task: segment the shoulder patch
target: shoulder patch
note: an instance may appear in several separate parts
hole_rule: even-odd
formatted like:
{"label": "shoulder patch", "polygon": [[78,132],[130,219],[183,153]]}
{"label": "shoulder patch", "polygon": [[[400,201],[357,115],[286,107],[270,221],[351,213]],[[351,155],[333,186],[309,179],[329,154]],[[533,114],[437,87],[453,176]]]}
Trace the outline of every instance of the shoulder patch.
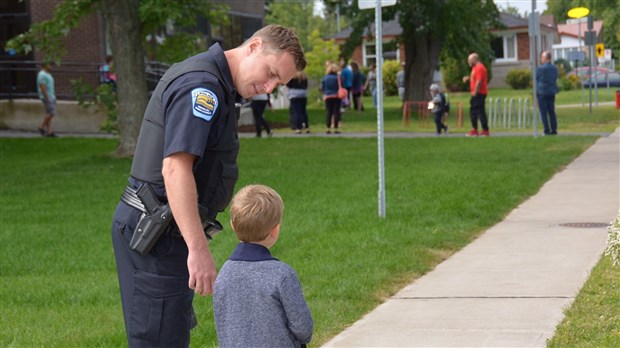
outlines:
{"label": "shoulder patch", "polygon": [[218,106],[218,99],[216,94],[210,90],[203,88],[196,88],[191,91],[192,109],[193,115],[197,117],[201,118],[209,122],[215,114]]}

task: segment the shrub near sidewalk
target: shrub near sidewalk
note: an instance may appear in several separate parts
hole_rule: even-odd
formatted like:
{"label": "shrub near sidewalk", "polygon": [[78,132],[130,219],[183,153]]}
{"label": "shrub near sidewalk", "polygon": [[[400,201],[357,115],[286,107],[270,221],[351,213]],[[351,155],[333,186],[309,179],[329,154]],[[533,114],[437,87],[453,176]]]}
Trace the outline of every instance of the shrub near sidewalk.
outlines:
{"label": "shrub near sidewalk", "polygon": [[[499,221],[512,209],[534,193],[555,173],[594,142],[594,137],[492,138],[475,140],[460,138],[386,139],[386,178],[387,218],[377,218],[376,139],[306,138],[241,139],[239,187],[251,183],[263,183],[278,189],[286,205],[280,240],[273,249],[274,255],[293,266],[299,274],[317,329],[311,346],[318,346],[358,319],[410,281],[432,269],[435,265],[476,237],[480,232]],[[109,158],[116,145],[112,139],[34,138],[35,139],[0,139],[0,255],[1,347],[113,347],[126,345],[110,233],[111,217],[129,172],[130,160]],[[195,303],[200,325],[192,333],[192,347],[214,346],[216,342],[210,297],[197,297]],[[224,262],[236,244],[225,212],[218,217],[226,229],[210,244],[219,266]]]}

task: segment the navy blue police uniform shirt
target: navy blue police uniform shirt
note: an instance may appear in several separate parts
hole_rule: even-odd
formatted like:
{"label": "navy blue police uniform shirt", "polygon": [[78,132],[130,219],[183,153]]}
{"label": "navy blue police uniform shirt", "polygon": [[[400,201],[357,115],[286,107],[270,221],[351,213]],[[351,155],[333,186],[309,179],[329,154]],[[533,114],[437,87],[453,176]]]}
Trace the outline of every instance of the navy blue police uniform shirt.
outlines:
{"label": "navy blue police uniform shirt", "polygon": [[169,85],[163,96],[162,104],[165,109],[164,158],[179,152],[184,152],[197,156],[199,161],[203,156],[207,144],[211,145],[217,142],[217,136],[210,136],[220,134],[225,126],[226,116],[231,112],[223,90],[216,77],[206,72],[200,71],[196,72],[190,72],[179,77]]}

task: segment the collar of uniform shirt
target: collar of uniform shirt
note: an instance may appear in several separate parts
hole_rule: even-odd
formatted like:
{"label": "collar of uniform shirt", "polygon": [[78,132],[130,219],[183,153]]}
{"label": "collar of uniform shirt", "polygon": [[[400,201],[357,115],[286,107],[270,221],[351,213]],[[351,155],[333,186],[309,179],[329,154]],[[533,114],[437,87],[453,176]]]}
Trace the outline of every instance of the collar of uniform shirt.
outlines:
{"label": "collar of uniform shirt", "polygon": [[271,260],[279,261],[272,256],[268,248],[258,244],[250,243],[240,242],[235,249],[229,259],[233,261],[246,261],[253,262]]}
{"label": "collar of uniform shirt", "polygon": [[226,87],[230,93],[234,94],[236,91],[235,87],[232,81],[232,74],[229,66],[223,51],[219,43],[215,43],[209,48],[207,52],[212,54],[225,83]]}

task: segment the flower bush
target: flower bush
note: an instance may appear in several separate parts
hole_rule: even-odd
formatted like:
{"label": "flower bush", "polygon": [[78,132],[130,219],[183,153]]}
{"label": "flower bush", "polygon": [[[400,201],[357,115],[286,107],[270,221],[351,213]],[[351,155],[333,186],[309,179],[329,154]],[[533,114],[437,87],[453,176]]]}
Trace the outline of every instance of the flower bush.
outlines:
{"label": "flower bush", "polygon": [[608,228],[607,247],[605,251],[605,255],[610,257],[614,266],[620,266],[620,213],[614,221]]}

